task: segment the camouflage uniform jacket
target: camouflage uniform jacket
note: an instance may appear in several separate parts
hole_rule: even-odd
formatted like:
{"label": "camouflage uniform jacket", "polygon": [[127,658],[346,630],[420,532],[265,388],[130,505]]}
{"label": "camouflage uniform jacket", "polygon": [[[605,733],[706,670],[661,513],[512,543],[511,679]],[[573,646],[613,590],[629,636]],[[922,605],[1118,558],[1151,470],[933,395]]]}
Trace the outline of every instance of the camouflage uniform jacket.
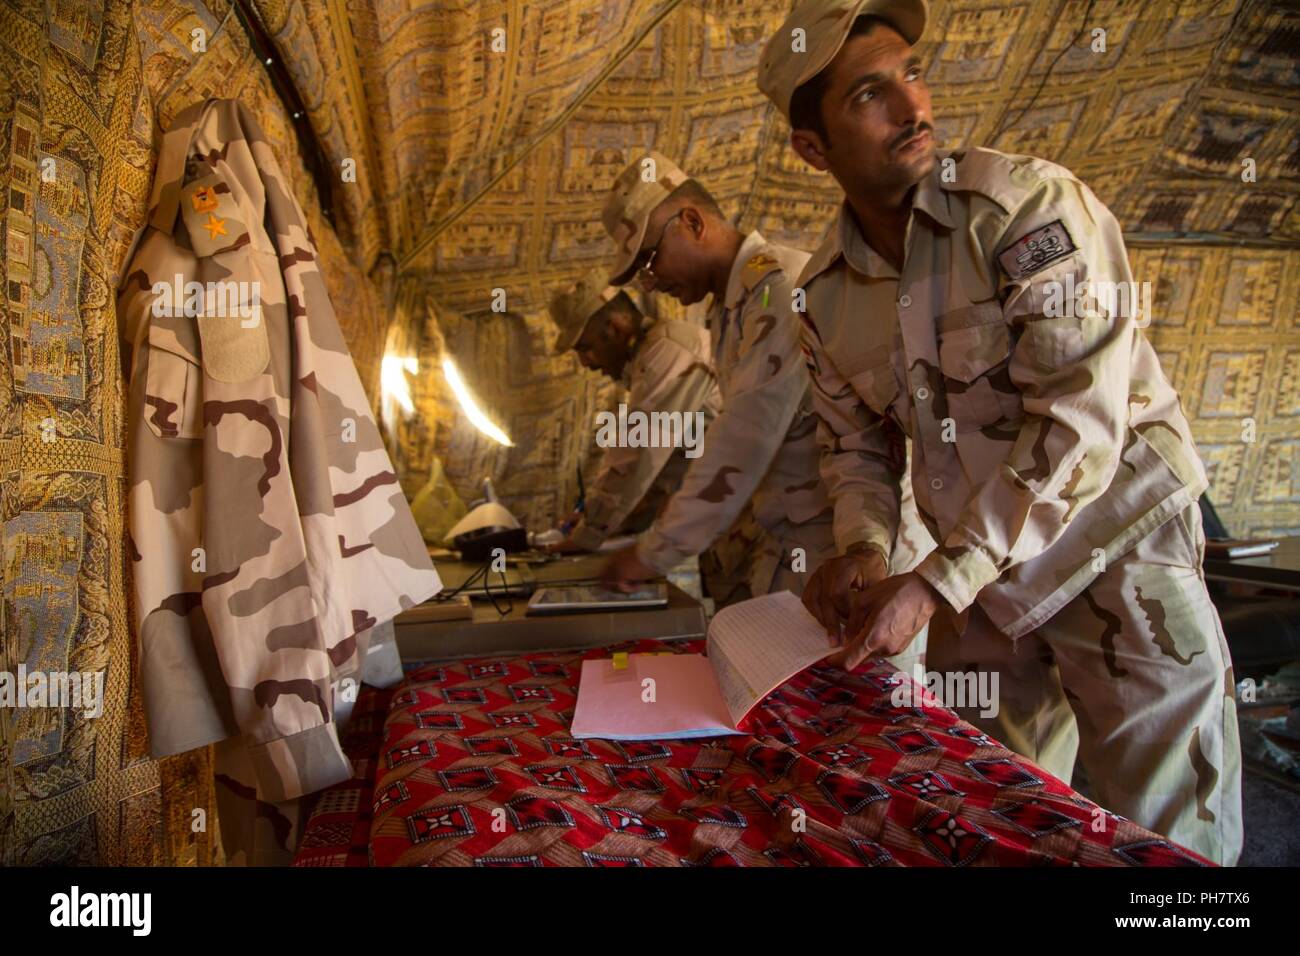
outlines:
{"label": "camouflage uniform jacket", "polygon": [[[692,323],[665,319],[649,326],[629,360],[625,378],[628,388],[627,412],[694,414],[701,411],[705,428],[711,423],[720,410],[721,400],[709,353],[709,335],[706,329]],[[667,498],[678,486],[690,462],[683,448],[663,447],[625,448],[614,445],[604,451],[595,480],[588,486],[583,520],[570,535],[575,543],[591,551],[617,531],[647,495]]]}
{"label": "camouflage uniform jacket", "polygon": [[887,552],[896,528],[904,433],[912,439],[912,483],[918,509],[939,546],[916,568],[958,613],[977,601],[1000,630],[1014,638],[1036,628],[1077,595],[1112,561],[1197,499],[1207,482],[1178,399],[1139,325],[1145,323],[1124,293],[1077,303],[1070,293],[1132,281],[1119,224],[1101,202],[1067,170],[1043,160],[974,149],[945,154],[915,190],[901,275],[867,244],[847,206],[800,278],[808,296],[804,336],[827,455],[823,469],[834,498],[839,546],[861,541]]}
{"label": "camouflage uniform jacket", "polygon": [[333,721],[335,691],[349,691],[342,679],[395,680],[401,673],[388,620],[441,587],[395,475],[331,306],[303,214],[264,136],[247,110],[233,101],[208,100],[184,111],[164,136],[146,228],[118,295],[128,373],[129,531],[140,669],[153,754],[161,757],[242,734],[264,800],[278,803],[351,776]]}
{"label": "camouflage uniform jacket", "polygon": [[732,524],[750,498],[758,525],[772,532],[787,524],[800,525],[830,510],[830,501],[818,471],[818,450],[808,374],[800,352],[800,324],[793,308],[793,280],[808,258],[806,253],[768,243],[757,231],[745,237],[732,268],[724,300],[712,303],[709,321],[715,367],[719,377],[723,408],[707,433],[702,456],[692,462],[680,488],[651,527],[638,539],[638,558],[660,573],[704,549]]}

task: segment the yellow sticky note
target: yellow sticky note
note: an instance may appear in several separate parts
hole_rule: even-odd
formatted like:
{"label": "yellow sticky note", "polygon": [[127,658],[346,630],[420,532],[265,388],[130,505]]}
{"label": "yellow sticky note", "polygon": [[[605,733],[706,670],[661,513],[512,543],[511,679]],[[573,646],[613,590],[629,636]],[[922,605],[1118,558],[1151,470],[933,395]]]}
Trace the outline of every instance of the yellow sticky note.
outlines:
{"label": "yellow sticky note", "polygon": [[627,652],[617,652],[612,656],[613,670],[623,670],[627,669],[628,665],[629,656]]}

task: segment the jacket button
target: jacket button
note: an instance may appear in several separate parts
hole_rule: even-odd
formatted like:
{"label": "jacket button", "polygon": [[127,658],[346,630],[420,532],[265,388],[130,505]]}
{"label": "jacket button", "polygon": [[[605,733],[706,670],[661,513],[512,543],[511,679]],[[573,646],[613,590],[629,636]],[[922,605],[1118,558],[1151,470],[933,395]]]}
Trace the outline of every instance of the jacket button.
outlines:
{"label": "jacket button", "polygon": [[903,294],[898,301],[899,306],[903,308],[907,308],[911,306],[912,300],[909,294]]}
{"label": "jacket button", "polygon": [[926,401],[930,396],[930,392],[928,388],[924,386],[922,386],[916,389],[915,394],[916,399],[920,401]]}
{"label": "jacket button", "polygon": [[932,489],[936,491],[942,490],[943,486],[943,482],[942,479],[935,477],[937,478],[932,479],[930,483]]}

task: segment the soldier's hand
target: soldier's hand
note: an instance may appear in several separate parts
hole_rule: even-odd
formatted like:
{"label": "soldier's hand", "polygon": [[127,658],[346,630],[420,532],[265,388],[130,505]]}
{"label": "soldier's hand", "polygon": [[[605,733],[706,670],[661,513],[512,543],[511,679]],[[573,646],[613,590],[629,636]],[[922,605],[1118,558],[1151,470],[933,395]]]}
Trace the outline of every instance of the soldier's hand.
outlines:
{"label": "soldier's hand", "polygon": [[887,578],[853,595],[846,636],[846,646],[826,659],[850,671],[869,658],[895,655],[905,650],[938,609],[941,597],[925,579],[912,571]]}
{"label": "soldier's hand", "polygon": [[839,556],[821,565],[809,581],[803,593],[803,603],[810,613],[826,628],[832,639],[839,643],[841,625],[849,624],[852,595],[886,578],[889,570],[883,557],[874,547],[863,551]]}
{"label": "soldier's hand", "polygon": [[632,546],[613,553],[601,571],[601,584],[607,588],[627,592],[635,590],[639,583],[656,578],[658,574],[639,559],[636,553],[636,547]]}

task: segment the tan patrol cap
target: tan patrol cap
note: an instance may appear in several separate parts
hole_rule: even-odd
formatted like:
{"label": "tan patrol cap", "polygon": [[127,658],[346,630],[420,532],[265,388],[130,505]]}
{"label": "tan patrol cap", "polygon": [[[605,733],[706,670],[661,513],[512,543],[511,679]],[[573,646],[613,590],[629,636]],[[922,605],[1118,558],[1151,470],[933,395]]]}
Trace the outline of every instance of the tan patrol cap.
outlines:
{"label": "tan patrol cap", "polygon": [[613,285],[623,285],[632,278],[634,264],[643,244],[649,218],[655,209],[677,188],[689,178],[676,163],[652,149],[638,156],[619,176],[612,187],[602,213],[602,223],[617,247],[614,270],[609,280]]}
{"label": "tan patrol cap", "polygon": [[607,303],[616,297],[620,290],[607,284],[602,270],[592,269],[581,277],[572,289],[556,294],[549,303],[549,311],[558,328],[553,351],[556,356],[572,349],[581,336],[591,318]]}
{"label": "tan patrol cap", "polygon": [[[927,18],[926,0],[800,0],[787,19],[764,47],[758,67],[758,86],[789,121],[791,99],[798,87],[809,81],[829,65],[841,48],[858,16],[873,15],[888,20],[911,45],[917,43],[923,34]],[[802,29],[802,44],[796,44],[795,29]]]}

